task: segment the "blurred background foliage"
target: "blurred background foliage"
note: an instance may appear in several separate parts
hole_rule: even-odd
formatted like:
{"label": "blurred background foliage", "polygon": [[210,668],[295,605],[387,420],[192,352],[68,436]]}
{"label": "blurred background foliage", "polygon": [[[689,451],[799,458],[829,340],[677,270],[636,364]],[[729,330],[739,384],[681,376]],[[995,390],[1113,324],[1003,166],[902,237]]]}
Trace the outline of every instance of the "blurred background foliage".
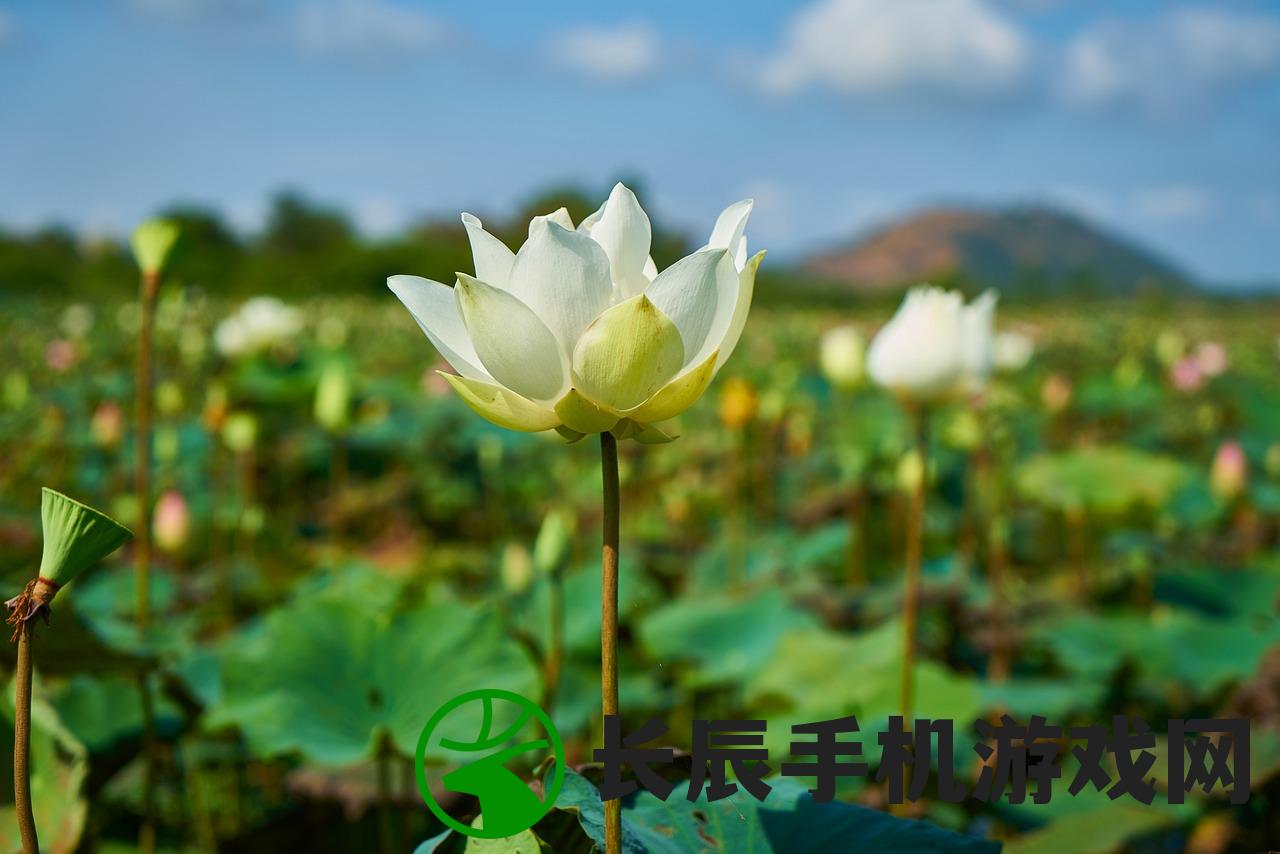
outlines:
{"label": "blurred background foliage", "polygon": [[[240,236],[209,210],[174,208],[184,236],[158,304],[155,460],[157,563],[150,630],[138,632],[127,550],[61,596],[38,651],[37,816],[51,850],[129,850],[145,806],[144,732],[157,739],[155,805],[163,850],[370,850],[374,838],[403,851],[440,832],[415,789],[408,764],[421,725],[439,703],[481,684],[536,695],[554,716],[578,771],[551,828],[565,851],[592,844],[591,744],[598,743],[599,463],[594,446],[504,431],[473,416],[434,373],[444,365],[382,281],[393,272],[447,279],[472,265],[460,223],[430,223],[391,240],[364,241],[340,212],[283,194],[260,235]],[[1002,711],[1069,724],[1100,723],[1121,712],[1142,715],[1160,732],[1168,718],[1247,716],[1253,724],[1252,801],[1236,808],[1219,791],[1172,806],[1162,790],[1151,807],[1089,791],[1045,806],[925,801],[915,812],[970,845],[989,837],[1016,851],[1254,851],[1280,836],[1280,622],[1280,386],[1275,383],[1280,304],[1176,292],[1126,298],[1021,295],[1000,305],[1001,368],[980,404],[946,406],[933,417],[918,713],[966,722]],[[766,261],[767,278],[739,349],[703,402],[679,419],[674,445],[623,447],[622,704],[628,729],[658,715],[683,752],[692,718],[766,717],[774,764],[787,754],[790,724],[857,713],[868,745],[896,707],[905,487],[920,473],[898,405],[861,380],[857,362],[823,373],[819,343],[834,326],[850,325],[864,342],[889,315],[893,294],[834,288],[810,274]],[[121,246],[56,230],[0,238],[0,571],[15,592],[39,559],[38,486],[51,485],[130,520],[136,273]],[[682,832],[735,851],[705,810],[667,815],[642,798],[627,806],[628,825],[647,841]],[[558,188],[491,227],[517,246],[529,215],[565,205],[578,220],[596,196]],[[661,268],[700,240],[657,228],[654,255]],[[840,809],[884,805],[874,782],[847,780]],[[823,813],[833,827],[871,827],[861,812]],[[962,739],[957,773],[971,780],[976,761]],[[891,827],[880,850],[913,850]],[[159,697],[149,714],[139,701],[139,679]],[[784,785],[782,815],[804,802]]]}

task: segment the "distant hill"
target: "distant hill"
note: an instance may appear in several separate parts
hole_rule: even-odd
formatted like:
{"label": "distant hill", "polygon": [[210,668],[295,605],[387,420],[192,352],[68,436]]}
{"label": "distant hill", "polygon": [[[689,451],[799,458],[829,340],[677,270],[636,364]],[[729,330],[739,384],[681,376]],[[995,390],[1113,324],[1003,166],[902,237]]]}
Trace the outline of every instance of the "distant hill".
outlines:
{"label": "distant hill", "polygon": [[1072,215],[1051,208],[1031,206],[992,210],[976,208],[933,208],[874,231],[847,247],[816,255],[803,264],[813,274],[863,290],[887,290],[923,281],[960,281],[1012,290],[1047,293],[1080,290],[1114,294],[1156,290],[1186,290],[1192,282],[1188,275],[1154,253]]}

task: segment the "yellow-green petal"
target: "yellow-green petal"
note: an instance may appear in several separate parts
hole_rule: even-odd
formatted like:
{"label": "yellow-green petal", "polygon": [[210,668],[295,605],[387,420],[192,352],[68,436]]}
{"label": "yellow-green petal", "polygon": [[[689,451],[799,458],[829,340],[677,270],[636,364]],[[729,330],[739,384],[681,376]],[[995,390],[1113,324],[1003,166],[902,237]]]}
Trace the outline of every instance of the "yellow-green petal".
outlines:
{"label": "yellow-green petal", "polygon": [[581,393],[606,407],[621,411],[638,406],[674,377],[683,365],[684,345],[674,322],[642,294],[611,307],[588,326],[574,348],[573,357],[574,385]]}
{"label": "yellow-green petal", "polygon": [[690,408],[705,392],[714,377],[719,350],[712,352],[702,364],[671,381],[640,406],[625,413],[628,418],[641,423],[650,423],[662,421],[672,418]]}
{"label": "yellow-green petal", "polygon": [[676,437],[651,424],[641,424],[629,419],[622,419],[611,432],[619,440],[633,439],[643,444],[661,444],[673,441]]}
{"label": "yellow-green petal", "polygon": [[104,514],[49,488],[42,488],[42,506],[43,550],[39,573],[41,577],[64,585],[120,547],[134,536],[129,530]]}
{"label": "yellow-green petal", "polygon": [[503,387],[443,372],[439,372],[473,411],[496,425],[513,430],[525,432],[539,432],[557,427],[561,422],[555,413]]}
{"label": "yellow-green petal", "polygon": [[175,222],[163,219],[152,219],[145,221],[136,228],[131,239],[131,245],[136,262],[144,274],[156,275],[162,272],[165,263],[179,236],[179,227]]}
{"label": "yellow-green petal", "polygon": [[555,406],[555,413],[565,425],[576,432],[584,434],[605,432],[613,428],[620,418],[617,414],[611,413],[578,393],[576,389],[571,389]]}

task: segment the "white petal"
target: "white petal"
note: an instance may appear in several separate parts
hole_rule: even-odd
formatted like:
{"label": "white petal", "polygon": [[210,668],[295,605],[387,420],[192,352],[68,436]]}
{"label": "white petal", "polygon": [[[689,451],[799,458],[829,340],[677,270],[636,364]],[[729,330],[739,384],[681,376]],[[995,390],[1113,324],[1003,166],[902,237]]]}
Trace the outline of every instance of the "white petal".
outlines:
{"label": "white petal", "polygon": [[515,255],[504,243],[484,229],[480,220],[469,213],[462,213],[462,220],[467,231],[472,250],[475,268],[475,277],[495,287],[502,289],[507,288]]}
{"label": "white petal", "polygon": [[508,290],[532,310],[557,337],[567,358],[583,329],[610,306],[613,292],[608,259],[601,247],[588,236],[564,228],[544,218],[537,218],[531,225],[530,237],[517,254]]}
{"label": "white petal", "polygon": [[658,271],[655,262],[651,256],[646,259],[643,274],[648,281],[651,282],[657,277]]}
{"label": "white petal", "polygon": [[685,367],[699,364],[722,342],[731,322],[738,289],[738,276],[725,248],[699,251],[678,261],[658,276],[644,293],[677,326],[685,348]]}
{"label": "white petal", "polygon": [[568,388],[568,359],[555,336],[529,307],[513,295],[461,273],[455,293],[468,332],[481,362],[497,382],[520,395],[536,402],[549,402],[558,399]]}
{"label": "white petal", "polygon": [[972,387],[980,388],[990,375],[994,360],[994,325],[997,296],[996,291],[988,289],[962,310],[963,360],[964,368]]}
{"label": "white petal", "polygon": [[568,230],[574,230],[572,219],[566,207],[562,207],[551,213],[546,215],[535,216],[531,221],[529,231],[531,236],[533,231],[533,227],[536,222],[543,221],[547,221],[552,222]]}
{"label": "white petal", "polygon": [[589,234],[591,233],[596,223],[598,223],[602,215],[607,204],[607,199],[598,209],[583,219],[578,225],[577,229],[580,233]]}
{"label": "white petal", "polygon": [[464,377],[485,381],[492,381],[492,377],[483,367],[469,336],[456,302],[453,288],[438,282],[415,276],[397,275],[388,278],[388,286],[409,310],[434,347],[447,362]]}
{"label": "white petal", "polygon": [[649,255],[652,237],[650,221],[631,190],[619,182],[613,189],[598,221],[591,229],[590,236],[603,247],[610,261],[613,280],[619,290],[619,299],[625,299],[643,292],[649,280],[644,276],[644,267]]}
{"label": "white petal", "polygon": [[[730,323],[720,344],[715,370],[718,371],[732,354],[738,343],[746,323],[753,296],[755,281],[758,269],[765,255],[765,251],[761,250],[743,265],[738,275],[738,289]],[[745,239],[741,246],[745,250]]]}
{"label": "white petal", "polygon": [[746,225],[754,204],[754,200],[746,199],[734,203],[725,208],[717,219],[706,248],[727,248],[740,271],[746,263],[746,250],[744,236]]}

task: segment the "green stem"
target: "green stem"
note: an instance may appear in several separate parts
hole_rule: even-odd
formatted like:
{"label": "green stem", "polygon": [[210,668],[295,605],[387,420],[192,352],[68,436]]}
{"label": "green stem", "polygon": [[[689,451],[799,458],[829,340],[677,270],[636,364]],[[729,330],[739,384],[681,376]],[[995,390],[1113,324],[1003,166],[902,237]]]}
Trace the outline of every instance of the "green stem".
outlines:
{"label": "green stem", "polygon": [[[150,617],[149,576],[152,550],[151,463],[153,378],[152,364],[154,312],[160,277],[154,273],[144,273],[141,280],[140,295],[141,318],[136,383],[136,443],[135,484],[138,512],[135,528],[135,575],[137,624],[141,633],[147,628]],[[148,687],[144,674],[140,687],[143,703],[143,736],[145,773],[143,798],[144,814],[139,836],[139,849],[142,854],[152,854],[155,845],[154,804],[154,750],[155,734]]]}
{"label": "green stem", "polygon": [[25,622],[19,631],[17,658],[15,705],[14,778],[15,808],[23,854],[39,854],[39,845],[30,792],[30,738],[32,671],[31,645],[32,635],[29,626]]}
{"label": "green stem", "polygon": [[550,570],[549,585],[549,618],[547,654],[545,662],[543,708],[549,715],[553,715],[558,692],[563,659],[564,600],[563,578],[561,567],[557,565]]}
{"label": "green stem", "polygon": [[[602,702],[604,716],[619,714],[617,649],[618,639],[618,568],[620,497],[617,448],[617,439],[611,434],[605,431],[601,436],[603,546],[602,551],[602,619],[601,652]],[[605,820],[606,854],[621,854],[621,800],[613,799],[605,803]]]}
{"label": "green stem", "polygon": [[393,826],[392,808],[391,767],[392,750],[388,738],[381,746],[376,759],[378,795],[379,834],[382,854],[392,854],[397,848]]}
{"label": "green stem", "polygon": [[153,380],[152,359],[154,311],[159,280],[155,274],[143,274],[140,295],[141,316],[136,383],[136,438],[135,491],[138,504],[138,518],[135,525],[135,574],[137,605],[137,620],[140,628],[145,628],[149,619],[149,572],[151,555],[151,450]]}
{"label": "green stem", "polygon": [[902,663],[900,711],[907,726],[911,725],[917,651],[917,623],[919,606],[923,549],[925,504],[928,474],[928,412],[922,407],[913,409],[911,415],[915,432],[915,445],[920,465],[919,477],[914,486],[908,513],[905,564],[906,571],[903,616],[903,659]]}

